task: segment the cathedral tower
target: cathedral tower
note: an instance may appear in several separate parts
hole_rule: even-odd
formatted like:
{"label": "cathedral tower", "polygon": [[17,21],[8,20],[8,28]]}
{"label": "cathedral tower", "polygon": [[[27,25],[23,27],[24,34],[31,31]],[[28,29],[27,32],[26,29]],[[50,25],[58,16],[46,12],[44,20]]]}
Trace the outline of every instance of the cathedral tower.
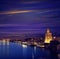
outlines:
{"label": "cathedral tower", "polygon": [[45,42],[43,43],[50,43],[50,42],[52,39],[52,32],[51,34],[50,29],[47,29],[47,31],[45,35]]}

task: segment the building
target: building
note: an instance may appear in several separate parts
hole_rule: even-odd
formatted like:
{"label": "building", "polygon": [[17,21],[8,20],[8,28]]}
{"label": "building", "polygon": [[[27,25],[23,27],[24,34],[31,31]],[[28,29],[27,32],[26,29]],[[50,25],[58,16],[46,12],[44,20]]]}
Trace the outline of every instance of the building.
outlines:
{"label": "building", "polygon": [[52,32],[51,34],[50,29],[47,29],[47,31],[45,35],[45,42],[43,43],[50,43],[50,42],[52,39]]}

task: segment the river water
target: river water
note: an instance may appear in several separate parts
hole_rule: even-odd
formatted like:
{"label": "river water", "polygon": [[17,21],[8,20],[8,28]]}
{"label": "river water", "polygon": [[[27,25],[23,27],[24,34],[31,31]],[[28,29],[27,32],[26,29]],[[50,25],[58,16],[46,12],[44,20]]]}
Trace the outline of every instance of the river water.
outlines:
{"label": "river water", "polygon": [[12,42],[14,43],[10,42],[9,45],[5,45],[1,44],[0,47],[0,59],[49,59],[50,58],[49,51],[46,49],[32,46],[21,45],[21,44],[16,43]]}

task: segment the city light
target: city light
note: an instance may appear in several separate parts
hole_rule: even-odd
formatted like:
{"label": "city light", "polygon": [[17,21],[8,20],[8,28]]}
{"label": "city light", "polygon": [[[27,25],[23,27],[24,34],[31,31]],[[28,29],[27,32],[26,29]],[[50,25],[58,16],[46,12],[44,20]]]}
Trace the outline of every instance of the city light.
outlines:
{"label": "city light", "polygon": [[23,49],[24,48],[27,48],[27,45],[22,44]]}

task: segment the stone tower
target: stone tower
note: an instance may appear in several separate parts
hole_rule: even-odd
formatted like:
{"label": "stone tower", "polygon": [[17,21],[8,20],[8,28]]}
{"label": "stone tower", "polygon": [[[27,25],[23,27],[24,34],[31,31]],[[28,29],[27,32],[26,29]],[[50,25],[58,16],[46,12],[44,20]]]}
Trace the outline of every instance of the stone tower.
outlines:
{"label": "stone tower", "polygon": [[50,43],[50,42],[52,39],[52,32],[51,34],[50,29],[47,29],[47,31],[45,35],[45,42],[43,43]]}

